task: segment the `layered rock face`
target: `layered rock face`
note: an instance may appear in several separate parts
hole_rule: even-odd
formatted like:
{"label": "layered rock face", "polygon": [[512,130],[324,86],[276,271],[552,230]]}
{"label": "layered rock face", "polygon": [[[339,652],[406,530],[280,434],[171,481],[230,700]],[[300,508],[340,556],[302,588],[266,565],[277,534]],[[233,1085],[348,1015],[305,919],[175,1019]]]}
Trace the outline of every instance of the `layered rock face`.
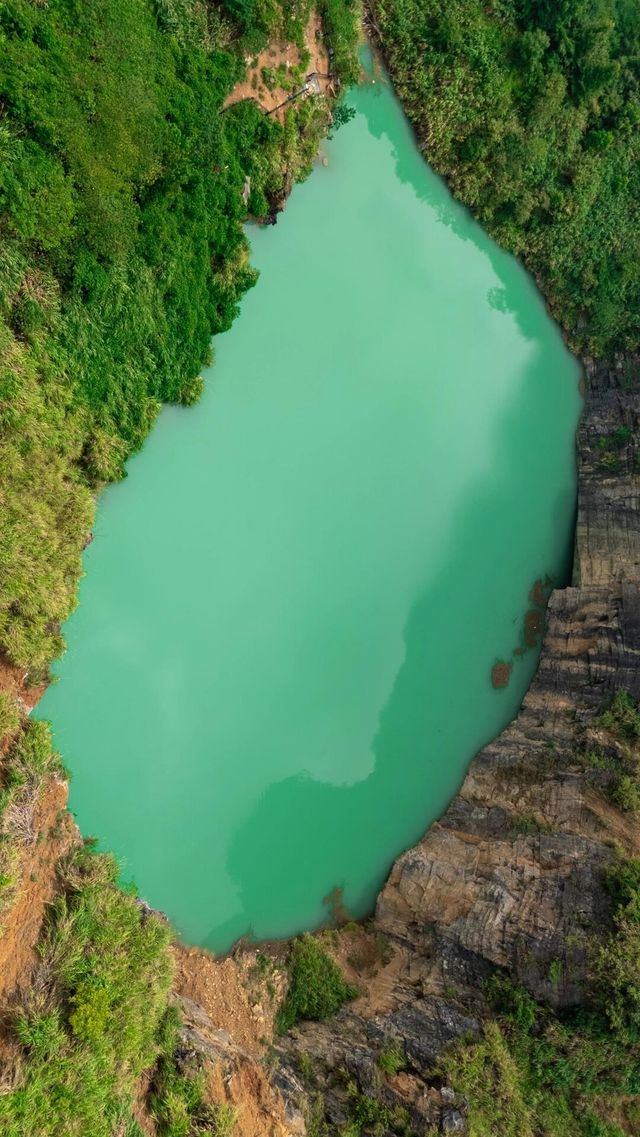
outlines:
{"label": "layered rock face", "polygon": [[408,1106],[413,1130],[464,1131],[464,1103],[428,1085],[429,1070],[447,1043],[478,1026],[474,1016],[482,1007],[481,981],[497,967],[556,1008],[581,1002],[586,976],[586,942],[609,924],[610,905],[603,878],[617,843],[631,853],[640,854],[640,828],[633,815],[620,813],[598,789],[597,778],[580,760],[588,740],[597,734],[597,718],[618,687],[640,696],[640,458],[638,447],[640,360],[623,358],[610,365],[585,363],[588,395],[578,439],[579,493],[573,587],[552,593],[539,670],[516,720],[475,758],[457,797],[420,843],[398,859],[378,899],[372,935],[383,934],[387,944],[386,956],[362,985],[367,993],[329,1022],[299,1026],[280,1048],[282,1090],[295,1097],[295,1072],[310,1062],[324,1094],[328,1119],[337,1126],[348,1121],[348,1095],[380,1092],[375,1068],[381,1048],[395,1041],[406,1051],[411,1072],[387,1079],[383,1094],[387,1107]]}

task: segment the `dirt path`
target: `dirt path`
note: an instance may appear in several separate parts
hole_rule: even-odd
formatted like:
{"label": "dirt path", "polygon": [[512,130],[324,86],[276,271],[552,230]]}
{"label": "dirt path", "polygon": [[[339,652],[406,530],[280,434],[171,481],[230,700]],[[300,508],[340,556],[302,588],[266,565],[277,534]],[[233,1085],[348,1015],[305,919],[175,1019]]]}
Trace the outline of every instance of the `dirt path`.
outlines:
{"label": "dirt path", "polygon": [[282,999],[286,983],[284,974],[277,961],[259,949],[249,949],[236,955],[218,959],[202,949],[175,944],[173,950],[176,968],[173,988],[176,993],[199,1004],[210,1017],[214,1027],[228,1031],[238,1045],[254,1056],[262,1057],[264,1053],[264,1038],[271,1039],[276,1011]]}
{"label": "dirt path", "polygon": [[[324,94],[330,87],[328,53],[322,39],[321,21],[317,13],[312,11],[305,32],[304,41],[309,61],[302,67],[301,51],[294,44],[271,44],[257,56],[247,60],[247,77],[233,89],[225,101],[225,108],[250,98],[256,101],[266,113],[274,113],[280,119],[285,114],[282,105],[294,91],[303,87],[306,77],[310,75],[317,75],[317,89]],[[283,67],[291,77],[291,84],[280,85],[275,76],[279,67]],[[295,68],[301,68],[301,81],[295,79]],[[274,77],[269,81],[271,72]]]}

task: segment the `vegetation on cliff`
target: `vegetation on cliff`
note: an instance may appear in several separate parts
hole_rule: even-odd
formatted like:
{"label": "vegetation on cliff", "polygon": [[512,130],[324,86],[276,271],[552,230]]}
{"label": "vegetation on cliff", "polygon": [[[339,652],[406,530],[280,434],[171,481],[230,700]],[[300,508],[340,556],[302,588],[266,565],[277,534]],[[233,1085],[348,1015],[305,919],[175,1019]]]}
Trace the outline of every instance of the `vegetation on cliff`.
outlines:
{"label": "vegetation on cliff", "polygon": [[[497,1018],[485,1022],[481,1039],[471,1044],[460,1044],[442,1059],[439,1073],[469,1098],[469,1137],[491,1137],[498,1133],[507,1137],[622,1137],[640,1122],[640,1037],[636,1023],[622,1029],[616,1014],[620,993],[617,978],[606,970],[622,966],[628,975],[630,966],[636,965],[640,946],[640,921],[636,920],[633,935],[636,944],[631,957],[617,936],[612,936],[597,962],[602,984],[599,997],[590,1007],[559,1018],[505,978],[496,976],[487,986],[486,992]],[[640,898],[636,886],[634,903]],[[637,993],[637,969],[634,983]]]}
{"label": "vegetation on cliff", "polygon": [[138,1133],[131,1120],[131,1103],[139,1076],[155,1061],[159,1046],[159,1032],[171,978],[168,950],[171,929],[152,918],[144,918],[135,900],[116,887],[117,866],[109,856],[95,854],[90,847],[79,845],[59,868],[64,891],[50,908],[31,983],[11,1006],[7,1032],[13,1052],[4,1063],[4,1084],[0,1102],[0,1128],[7,1137],[55,1137],[69,1133],[90,1133],[94,1137],[108,1137],[116,1132]]}
{"label": "vegetation on cliff", "polygon": [[24,846],[36,839],[35,810],[45,779],[63,773],[58,755],[53,751],[48,723],[30,722],[17,732],[16,709],[5,698],[0,698],[0,713],[3,701],[14,713],[10,724],[16,733],[3,761],[0,791],[0,920],[3,911],[14,898],[19,882],[21,853]]}
{"label": "vegetation on cliff", "polygon": [[426,157],[499,243],[520,257],[537,278],[553,312],[580,351],[602,356],[640,343],[640,222],[640,4],[635,0],[463,0],[373,0],[374,16],[395,86],[423,144]]}
{"label": "vegetation on cliff", "polygon": [[[516,254],[534,274],[553,313],[579,352],[605,358],[640,345],[640,226],[640,3],[636,0],[494,0],[489,5],[478,0],[372,0],[372,15],[395,86],[415,127],[426,158],[501,245]],[[591,975],[581,1008],[561,1016],[502,979],[496,979],[487,991],[493,1010],[478,1041],[460,1044],[445,1057],[437,1074],[469,1098],[470,1137],[535,1137],[622,1137],[640,1126],[640,988],[640,900],[638,866],[622,854],[608,878],[615,904],[610,929],[592,929]],[[638,705],[628,692],[620,689],[594,725],[596,737],[578,757],[591,781],[622,811],[638,811]],[[622,471],[619,449],[630,440],[628,426],[601,442],[601,473],[608,477]]]}

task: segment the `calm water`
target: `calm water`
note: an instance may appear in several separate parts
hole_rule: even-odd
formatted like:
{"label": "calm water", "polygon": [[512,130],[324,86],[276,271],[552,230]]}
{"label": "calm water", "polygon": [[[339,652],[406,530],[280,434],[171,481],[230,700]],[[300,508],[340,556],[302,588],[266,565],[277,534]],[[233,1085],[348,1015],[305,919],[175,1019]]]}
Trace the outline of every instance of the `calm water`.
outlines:
{"label": "calm water", "polygon": [[73,773],[71,804],[85,833],[98,833],[151,904],[167,911],[188,940],[222,950],[243,933],[278,937],[316,924],[324,917],[323,898],[338,885],[355,915],[368,910],[395,854],[416,840],[452,797],[473,754],[515,714],[536,665],[535,652],[516,657],[508,689],[493,690],[490,669],[522,644],[522,622],[535,578],[566,574],[575,495],[574,432],[579,411],[578,373],[528,276],[481,232],[423,163],[393,95],[380,84],[354,93],[357,115],[326,148],[330,163],[296,191],[275,229],[252,230],[253,259],[262,274],[231,331],[216,341],[217,362],[197,409],[166,409],[143,452],[130,462],[128,482],[103,494],[78,610],[66,627],[69,649],[38,712],[52,719],[58,746]]}

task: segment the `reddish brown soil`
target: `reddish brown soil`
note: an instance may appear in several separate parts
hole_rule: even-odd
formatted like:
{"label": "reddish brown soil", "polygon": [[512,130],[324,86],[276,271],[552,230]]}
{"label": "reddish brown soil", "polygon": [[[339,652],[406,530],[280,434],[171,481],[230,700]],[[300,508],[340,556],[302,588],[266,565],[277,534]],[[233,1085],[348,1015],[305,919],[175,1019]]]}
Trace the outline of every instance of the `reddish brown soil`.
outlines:
{"label": "reddish brown soil", "polygon": [[215,1028],[226,1030],[237,1044],[250,1054],[261,1057],[264,1053],[264,1039],[272,1039],[275,1015],[286,985],[284,973],[274,960],[264,971],[256,965],[256,957],[269,958],[264,948],[248,950],[219,960],[204,950],[176,944],[173,948],[175,963],[174,991],[180,996],[193,1000],[205,1010]]}
{"label": "reddish brown soil", "polygon": [[148,1110],[147,1099],[151,1084],[152,1076],[152,1072],[148,1072],[141,1077],[137,1087],[136,1096],[133,1103],[132,1110],[132,1116],[146,1137],[156,1137],[157,1127],[155,1122]]}
{"label": "reddish brown soil", "polygon": [[178,995],[194,1001],[207,1013],[215,1030],[225,1030],[242,1052],[228,1062],[208,1063],[207,1099],[216,1104],[225,1103],[237,1112],[233,1137],[293,1137],[293,1131],[286,1121],[282,1099],[270,1084],[268,1070],[263,1061],[268,1043],[273,1035],[275,1014],[286,989],[286,980],[277,958],[272,956],[267,947],[245,949],[223,959],[217,959],[204,950],[174,944],[175,973],[173,989]]}
{"label": "reddish brown soil", "polygon": [[77,839],[77,831],[70,814],[66,812],[67,783],[52,778],[45,786],[36,808],[33,828],[38,837],[33,844],[24,848],[19,870],[20,880],[15,898],[0,918],[2,930],[0,941],[0,1000],[4,1002],[17,990],[28,986],[37,958],[34,949],[39,937],[46,905],[52,901],[58,892],[57,865],[59,859]]}
{"label": "reddish brown soil", "polygon": [[234,1137],[294,1137],[295,1132],[287,1122],[282,1099],[270,1084],[266,1069],[254,1062],[248,1061],[239,1065],[230,1073],[225,1073],[221,1065],[210,1071],[208,1085],[208,1099],[215,1104],[226,1102],[237,1113],[233,1132]]}

